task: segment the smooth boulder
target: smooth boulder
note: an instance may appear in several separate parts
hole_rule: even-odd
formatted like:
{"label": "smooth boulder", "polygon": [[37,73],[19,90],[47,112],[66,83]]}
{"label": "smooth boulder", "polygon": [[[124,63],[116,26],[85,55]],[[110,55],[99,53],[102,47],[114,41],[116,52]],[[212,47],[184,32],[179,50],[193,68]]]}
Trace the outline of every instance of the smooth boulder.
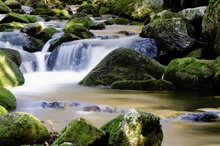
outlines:
{"label": "smooth boulder", "polygon": [[15,110],[16,106],[16,99],[12,93],[8,90],[5,88],[0,86],[0,106],[4,107],[5,109],[9,111],[14,110]]}

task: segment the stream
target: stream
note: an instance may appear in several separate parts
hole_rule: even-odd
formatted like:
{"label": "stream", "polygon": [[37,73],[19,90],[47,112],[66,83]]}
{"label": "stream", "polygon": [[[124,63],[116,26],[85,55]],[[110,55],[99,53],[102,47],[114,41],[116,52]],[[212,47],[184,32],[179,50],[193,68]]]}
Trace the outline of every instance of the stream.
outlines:
{"label": "stream", "polygon": [[[46,43],[42,51],[34,53],[29,53],[24,51],[21,46],[5,41],[0,41],[0,47],[11,48],[19,50],[22,56],[23,61],[21,67],[23,73],[25,78],[25,84],[21,86],[8,89],[15,95],[17,102],[17,106],[16,111],[27,112],[34,115],[42,121],[49,124],[49,130],[54,131],[59,131],[67,125],[72,120],[78,117],[83,117],[91,122],[96,126],[99,127],[130,108],[135,108],[142,111],[151,112],[159,116],[161,119],[162,128],[164,135],[162,146],[220,146],[220,121],[207,123],[179,120],[178,115],[192,112],[209,111],[220,112],[220,94],[209,91],[143,91],[121,90],[115,90],[104,87],[87,87],[78,85],[79,81],[110,52],[118,47],[131,47],[141,50],[145,53],[142,47],[138,47],[138,44],[143,41],[144,43],[149,42],[150,49],[154,47],[154,40],[140,38],[136,35],[132,36],[126,36],[116,32],[129,30],[138,34],[143,26],[132,26],[112,25],[101,31],[97,30],[91,31],[97,35],[118,35],[119,39],[109,39],[105,40],[97,39],[90,39],[64,43],[60,46],[59,51],[60,59],[59,56],[51,71],[47,71],[47,61],[50,54],[47,50],[50,43]],[[118,112],[92,112],[84,111],[83,107],[93,105],[97,105],[101,107],[110,107],[118,109]],[[44,108],[41,103],[52,103],[55,102],[62,102],[68,105],[63,108]],[[66,22],[61,22],[52,21],[44,23],[44,27],[55,27],[59,30]],[[4,31],[0,36],[6,35]],[[7,33],[7,35],[16,35],[13,34]],[[70,49],[63,49],[66,47]]]}

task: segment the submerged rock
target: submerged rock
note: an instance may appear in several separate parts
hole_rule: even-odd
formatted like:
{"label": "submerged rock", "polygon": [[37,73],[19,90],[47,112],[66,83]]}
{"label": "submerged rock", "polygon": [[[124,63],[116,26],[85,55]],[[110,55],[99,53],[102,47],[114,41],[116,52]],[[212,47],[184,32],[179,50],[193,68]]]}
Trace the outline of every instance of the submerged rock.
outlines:
{"label": "submerged rock", "polygon": [[83,109],[83,111],[94,112],[103,112],[110,113],[114,113],[121,112],[115,107],[102,106],[98,105],[100,106],[96,105],[87,105],[89,106],[85,106]]}
{"label": "submerged rock", "polygon": [[110,86],[113,82],[117,81],[126,80],[145,80],[154,78],[159,79],[160,79],[164,71],[164,67],[154,60],[147,57],[131,49],[127,48],[119,48],[109,53],[95,68],[93,68],[87,76],[79,82],[79,84],[89,86],[99,86],[97,85]]}
{"label": "submerged rock", "polygon": [[101,129],[105,131],[109,135],[108,144],[110,146],[124,146],[128,145],[137,146],[160,146],[162,142],[163,136],[163,134],[160,123],[160,119],[158,117],[151,113],[141,112],[134,109],[130,109],[130,110],[123,114],[119,116],[102,126]]}
{"label": "submerged rock", "polygon": [[15,113],[3,114],[0,114],[0,141],[1,145],[8,146],[6,145],[15,146],[27,144],[30,145],[37,144],[41,144],[45,142],[45,141],[49,139],[49,133],[47,129],[43,125],[37,118],[27,113],[19,112]]}
{"label": "submerged rock", "polygon": [[73,106],[73,105],[67,102],[42,102],[41,105],[43,108],[56,108],[61,109],[68,108],[72,106]]}
{"label": "submerged rock", "polygon": [[211,122],[215,121],[219,119],[219,116],[214,113],[210,112],[205,112],[201,113],[193,113],[182,115],[181,114],[178,118],[181,120],[186,120],[200,122]]}
{"label": "submerged rock", "polygon": [[103,146],[107,144],[107,138],[105,132],[99,129],[94,126],[89,122],[86,120],[82,118],[78,118],[74,120],[73,120],[59,133],[59,137],[53,142],[52,146],[60,145],[61,144],[65,142],[69,142],[77,146],[94,146],[103,145]]}
{"label": "submerged rock", "polygon": [[212,89],[214,85],[214,81],[213,78],[215,72],[214,67],[214,61],[212,60],[203,60],[192,58],[187,57],[185,58],[175,59],[170,62],[167,67],[164,74],[164,79],[169,81],[173,83],[176,87],[187,89]]}
{"label": "submerged rock", "polygon": [[9,111],[14,110],[15,110],[16,106],[16,99],[12,93],[8,90],[5,88],[0,86],[0,106],[4,107],[5,109]]}

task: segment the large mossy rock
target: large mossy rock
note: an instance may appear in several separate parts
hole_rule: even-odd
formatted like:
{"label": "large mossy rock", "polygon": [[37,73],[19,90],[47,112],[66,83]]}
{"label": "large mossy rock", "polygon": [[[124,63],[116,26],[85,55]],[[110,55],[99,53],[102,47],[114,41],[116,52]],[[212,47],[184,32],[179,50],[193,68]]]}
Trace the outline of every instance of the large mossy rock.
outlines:
{"label": "large mossy rock", "polygon": [[82,13],[89,14],[98,15],[99,8],[98,5],[94,4],[82,4],[82,6],[81,4],[77,10],[77,12]]}
{"label": "large mossy rock", "polygon": [[13,22],[9,23],[4,23],[0,24],[0,32],[6,32],[4,31],[9,32],[13,32],[15,30],[19,30],[25,26],[27,24],[25,23],[16,22]]}
{"label": "large mossy rock", "polygon": [[27,144],[30,145],[37,144],[41,144],[45,142],[45,141],[49,139],[49,134],[48,130],[44,126],[37,118],[27,113],[19,112],[18,113],[0,114],[0,141],[1,145],[7,146],[5,145],[15,146]]}
{"label": "large mossy rock", "polygon": [[5,6],[7,6],[12,9],[21,9],[21,3],[17,0],[7,0],[3,2],[7,5]]}
{"label": "large mossy rock", "polygon": [[4,18],[0,21],[0,23],[7,23],[16,22],[25,23],[29,23],[29,22],[28,18],[20,14],[16,13],[9,13],[7,14],[6,14]]}
{"label": "large mossy rock", "polygon": [[21,30],[21,32],[22,32],[34,37],[34,36],[42,30],[42,24],[43,26],[42,22],[38,22],[34,23],[30,23],[24,26]]}
{"label": "large mossy rock", "polygon": [[163,80],[159,80],[151,79],[149,80],[140,81],[130,80],[126,80],[113,82],[111,85],[111,89],[115,89],[132,90],[173,90],[174,88],[173,84],[171,82]]}
{"label": "large mossy rock", "polygon": [[24,78],[22,73],[17,65],[4,54],[4,53],[0,51],[0,85],[6,87],[11,87],[18,86],[24,84]]}
{"label": "large mossy rock", "polygon": [[16,99],[12,93],[8,90],[5,88],[1,86],[0,87],[0,105],[4,107],[5,109],[9,111],[14,110],[15,110],[16,106]]}
{"label": "large mossy rock", "polygon": [[113,7],[113,14],[119,15],[120,16],[129,18],[137,20],[143,20],[147,18],[152,14],[157,13],[163,10],[162,5],[163,7],[163,0],[116,0]]}
{"label": "large mossy rock", "polygon": [[205,12],[205,16],[203,17],[202,28],[202,32],[205,39],[207,43],[206,48],[205,46],[206,51],[206,55],[209,55],[206,57],[212,58],[220,56],[220,24],[219,26],[220,20],[220,1],[218,0],[210,0],[210,2]]}
{"label": "large mossy rock", "polygon": [[159,42],[158,49],[158,57],[167,55],[168,56],[164,58],[169,61],[164,61],[169,63],[170,59],[171,60],[175,57],[177,57],[177,55],[168,55],[174,53],[178,53],[180,54],[186,50],[191,49],[194,45],[194,41],[193,37],[194,33],[194,29],[193,27],[188,20],[181,15],[176,13],[173,13],[168,11],[164,11],[158,15],[156,15],[152,18],[151,22],[145,25],[142,29],[140,36],[146,38],[152,38],[156,40]]}
{"label": "large mossy rock", "polygon": [[7,6],[6,6],[4,2],[0,1],[0,14],[4,14],[11,13],[12,12],[10,8]]}
{"label": "large mossy rock", "polygon": [[64,32],[67,33],[72,33],[72,34],[77,36],[78,37],[82,39],[90,38],[94,37],[94,34],[87,28],[81,25],[73,25],[69,27],[67,28],[69,29],[65,29]]}
{"label": "large mossy rock", "polygon": [[19,51],[13,49],[5,48],[0,48],[0,52],[4,53],[7,57],[11,60],[19,67],[20,67],[22,60],[21,56],[19,52]]}
{"label": "large mossy rock", "polygon": [[92,69],[88,75],[83,79],[81,80],[79,84],[89,86],[96,86],[100,85],[109,86],[114,82],[116,81],[127,80],[145,80],[154,78],[159,79],[160,79],[164,71],[164,68],[159,63],[152,59],[148,58],[148,57],[133,50],[128,48],[119,48],[109,53],[96,67]]}
{"label": "large mossy rock", "polygon": [[134,109],[130,109],[125,113],[117,117],[101,127],[102,131],[103,130],[110,135],[109,136],[108,146],[161,146],[161,145],[163,138],[163,133],[161,128],[160,121],[159,117],[158,117],[151,113],[143,112],[138,111]]}
{"label": "large mossy rock", "polygon": [[50,27],[49,28],[45,28],[39,32],[37,33],[35,37],[41,40],[45,43],[50,39],[51,39],[54,34],[60,32],[54,28]]}
{"label": "large mossy rock", "polygon": [[60,145],[61,144],[65,142],[70,142],[75,146],[91,146],[106,145],[107,141],[105,134],[105,132],[97,128],[91,123],[86,120],[82,118],[77,118],[69,123],[60,133],[57,139],[53,142],[52,146]]}
{"label": "large mossy rock", "polygon": [[61,16],[61,11],[58,9],[43,8],[35,8],[37,9],[33,9],[30,13],[32,15],[45,15],[54,17],[58,17]]}
{"label": "large mossy rock", "polygon": [[212,89],[214,85],[214,82],[213,77],[215,73],[214,65],[214,61],[212,60],[201,60],[193,58],[191,58],[185,57],[187,58],[176,59],[172,60],[168,65],[165,71],[164,75],[164,79],[169,81],[173,83],[174,85],[175,86],[182,89]]}

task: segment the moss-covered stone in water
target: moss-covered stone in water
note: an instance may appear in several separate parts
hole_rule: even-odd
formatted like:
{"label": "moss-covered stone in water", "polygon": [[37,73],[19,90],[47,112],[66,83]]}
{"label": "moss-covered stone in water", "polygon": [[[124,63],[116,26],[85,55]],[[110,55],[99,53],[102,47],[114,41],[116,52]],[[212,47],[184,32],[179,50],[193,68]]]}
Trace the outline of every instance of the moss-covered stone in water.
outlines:
{"label": "moss-covered stone in water", "polygon": [[214,83],[213,78],[215,72],[214,67],[214,61],[212,60],[201,60],[193,58],[191,58],[185,57],[187,58],[176,59],[172,60],[168,65],[165,71],[164,75],[164,79],[170,81],[176,86],[180,88],[191,89],[209,89],[213,88]]}
{"label": "moss-covered stone in water", "polygon": [[42,30],[42,22],[39,22],[35,23],[30,23],[24,26],[21,30],[21,32],[25,33],[31,36],[34,36]]}
{"label": "moss-covered stone in water", "polygon": [[5,88],[0,86],[0,105],[4,107],[5,108],[10,111],[15,109],[16,107],[16,98],[14,96],[10,91]]}
{"label": "moss-covered stone in water", "polygon": [[109,134],[109,139],[108,146],[156,146],[160,146],[163,138],[163,134],[160,123],[160,119],[158,117],[151,113],[141,112],[134,109],[130,109],[125,113],[119,116],[102,126],[101,129],[105,131]]}
{"label": "moss-covered stone in water", "polygon": [[5,32],[3,31],[9,32],[13,32],[16,28],[16,30],[20,30],[22,28],[27,24],[25,23],[16,22],[12,22],[10,23],[6,23],[0,24],[0,32]]}
{"label": "moss-covered stone in water", "polygon": [[78,83],[83,85],[90,86],[96,86],[100,85],[109,86],[114,82],[116,81],[127,80],[145,80],[154,78],[159,79],[160,79],[164,71],[163,67],[159,65],[159,63],[154,60],[147,57],[131,49],[127,48],[118,48],[107,55],[96,67],[92,69],[88,75],[82,80]]}
{"label": "moss-covered stone in water", "polygon": [[80,6],[77,10],[77,12],[89,14],[98,14],[98,9],[99,9],[98,5],[94,4],[84,4],[80,5]]}
{"label": "moss-covered stone in water", "polygon": [[12,12],[10,8],[3,3],[5,2],[0,1],[0,13],[3,14],[11,13]]}
{"label": "moss-covered stone in water", "polygon": [[0,85],[3,86],[8,87],[12,87],[16,86],[21,85],[24,83],[24,78],[22,73],[17,65],[12,61],[3,53],[0,50]]}
{"label": "moss-covered stone in water", "polygon": [[35,37],[41,40],[45,43],[50,39],[51,39],[54,34],[58,32],[59,31],[54,28],[50,27],[48,28],[46,28],[42,30],[38,33],[37,34]]}
{"label": "moss-covered stone in water", "polygon": [[1,53],[2,52],[11,60],[19,67],[20,67],[22,60],[21,56],[19,52],[19,51],[13,49],[5,48],[0,48]]}
{"label": "moss-covered stone in water", "polygon": [[56,139],[52,145],[53,146],[62,144],[64,142],[70,142],[75,146],[91,146],[106,145],[105,132],[99,129],[94,126],[89,122],[86,120],[82,118],[77,118],[69,123],[60,133],[58,138]]}
{"label": "moss-covered stone in water", "polygon": [[0,114],[5,114],[9,112],[4,108],[4,107],[0,105]]}
{"label": "moss-covered stone in water", "polygon": [[174,87],[171,82],[163,80],[159,80],[151,79],[150,80],[138,81],[131,80],[117,81],[112,83],[111,85],[111,89],[116,89],[133,90],[173,90],[174,88]]}
{"label": "moss-covered stone in water", "polygon": [[92,38],[94,35],[90,30],[85,27],[81,25],[73,25],[71,26],[67,29],[64,30],[66,34],[67,33],[71,33],[82,39],[88,38]]}
{"label": "moss-covered stone in water", "polygon": [[21,5],[19,1],[15,0],[5,0],[4,2],[9,8],[14,9],[21,9]]}
{"label": "moss-covered stone in water", "polygon": [[19,112],[18,113],[0,114],[0,144],[6,146],[6,145],[15,146],[25,144],[33,145],[34,144],[41,144],[47,140],[49,139],[49,133],[47,129],[43,125],[37,118],[27,113]]}
{"label": "moss-covered stone in water", "polygon": [[25,23],[29,23],[29,20],[24,16],[20,14],[16,13],[9,13],[7,14],[6,14],[4,18],[0,21],[0,23],[7,23],[16,22]]}

